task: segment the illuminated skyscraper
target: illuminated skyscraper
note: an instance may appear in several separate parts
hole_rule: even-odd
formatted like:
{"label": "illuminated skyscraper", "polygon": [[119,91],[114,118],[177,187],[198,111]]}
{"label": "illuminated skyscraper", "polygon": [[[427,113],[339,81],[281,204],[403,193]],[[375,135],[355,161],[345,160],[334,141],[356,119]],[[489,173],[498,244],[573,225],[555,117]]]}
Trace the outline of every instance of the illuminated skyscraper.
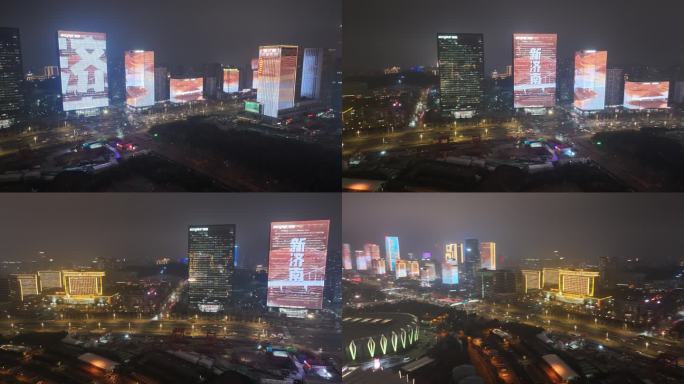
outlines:
{"label": "illuminated skyscraper", "polygon": [[574,84],[574,106],[581,110],[599,110],[605,108],[606,90],[607,60],[607,51],[586,50],[586,51],[575,52]]}
{"label": "illuminated skyscraper", "polygon": [[362,250],[356,250],[355,253],[355,259],[358,272],[359,271],[364,271],[368,269],[368,258],[364,251]]}
{"label": "illuminated skyscraper", "polygon": [[350,248],[350,244],[346,243],[342,244],[342,248],[343,269],[347,270],[351,270],[353,268],[352,265],[351,252]]}
{"label": "illuminated skyscraper", "polygon": [[240,75],[239,69],[235,68],[223,68],[223,82],[222,89],[224,93],[235,93],[239,91]]}
{"label": "illuminated skyscraper", "polygon": [[482,34],[438,34],[437,39],[437,50],[440,87],[440,106],[442,115],[446,117],[465,118],[473,117],[481,108],[483,93],[484,69],[484,46]]}
{"label": "illuminated skyscraper", "polygon": [[156,102],[169,100],[169,92],[170,88],[169,81],[169,73],[167,68],[163,67],[156,67],[155,70],[155,100]]}
{"label": "illuminated skyscraper", "polygon": [[16,122],[20,117],[23,111],[24,101],[24,96],[22,92],[23,70],[19,30],[15,28],[0,28],[0,129],[8,127]]}
{"label": "illuminated skyscraper", "polygon": [[146,107],[154,105],[155,101],[155,80],[154,55],[154,51],[146,51],[137,50],[133,51],[125,51],[126,102],[128,106],[135,107]]}
{"label": "illuminated skyscraper", "polygon": [[279,45],[272,46],[261,46],[259,49],[259,66],[258,70],[259,86],[257,93],[257,101],[263,105],[263,114],[277,119],[279,111],[286,109],[293,108],[295,104],[297,78],[298,58],[299,47],[295,46]]}
{"label": "illuminated skyscraper", "polygon": [[464,264],[464,247],[463,243],[452,243],[452,244],[446,244],[445,260],[459,264]]}
{"label": "illuminated skyscraper", "polygon": [[400,252],[399,248],[398,237],[394,236],[385,236],[385,242],[386,262],[389,270],[394,272],[397,260],[400,259]]}
{"label": "illuminated skyscraper", "polygon": [[458,266],[453,262],[442,262],[442,283],[444,284],[451,285],[458,284],[459,280],[458,271]]}
{"label": "illuminated skyscraper", "polygon": [[460,270],[465,284],[471,287],[475,282],[475,272],[481,268],[480,248],[478,239],[466,239],[465,243],[463,270]]}
{"label": "illuminated skyscraper", "polygon": [[251,88],[255,90],[259,89],[258,88],[258,74],[259,62],[259,58],[255,58],[251,60],[252,78],[252,84]]}
{"label": "illuminated skyscraper", "polygon": [[379,259],[380,259],[380,247],[376,244],[370,243],[368,243],[364,245],[364,252],[368,255],[369,255],[372,260]]}
{"label": "illuminated skyscraper", "polygon": [[480,257],[481,261],[481,268],[486,269],[492,270],[496,270],[496,244],[493,242],[482,242],[479,246]]}
{"label": "illuminated skyscraper", "polygon": [[301,90],[301,97],[309,99],[318,99],[321,97],[321,93],[326,55],[326,50],[322,48],[305,48],[303,54],[303,56]]}
{"label": "illuminated skyscraper", "polygon": [[189,301],[192,308],[204,312],[217,312],[225,308],[231,298],[234,269],[233,256],[235,241],[235,225],[227,224],[225,225],[198,225],[190,226],[188,232],[189,284]]}
{"label": "illuminated skyscraper", "polygon": [[622,69],[618,68],[608,68],[607,71],[606,96],[605,105],[610,106],[620,106],[623,104],[624,92],[624,73]]}
{"label": "illuminated skyscraper", "polygon": [[402,260],[398,260],[396,264],[396,278],[403,278],[407,277],[407,265],[406,261]]}

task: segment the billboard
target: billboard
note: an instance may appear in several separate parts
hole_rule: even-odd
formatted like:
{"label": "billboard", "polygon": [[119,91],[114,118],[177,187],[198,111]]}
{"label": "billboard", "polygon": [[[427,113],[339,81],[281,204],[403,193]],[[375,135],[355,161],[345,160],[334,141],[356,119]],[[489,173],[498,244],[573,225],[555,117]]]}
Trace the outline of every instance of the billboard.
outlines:
{"label": "billboard", "polygon": [[261,114],[261,104],[257,102],[253,101],[245,101],[245,111],[257,114]]}
{"label": "billboard", "polygon": [[590,50],[575,53],[574,95],[574,106],[579,109],[584,110],[600,110],[605,108],[606,88],[607,60],[607,51],[598,51]]}
{"label": "billboard", "polygon": [[555,105],[556,79],[556,56],[557,34],[514,34],[513,39],[514,93],[514,108],[523,108],[551,107]]}
{"label": "billboard", "polygon": [[312,221],[271,222],[267,300],[268,307],[277,307],[311,309],[321,309],[322,307],[326,267],[329,226],[330,220],[316,220]]}
{"label": "billboard", "polygon": [[143,51],[137,50],[135,51],[129,51],[125,52],[125,69],[126,91],[126,99],[127,105],[134,107],[144,107],[153,105],[155,101],[155,93],[154,88],[155,84],[154,61],[154,51]]}
{"label": "billboard", "polygon": [[236,68],[223,68],[223,93],[235,93],[239,91],[239,70]]}
{"label": "billboard", "polygon": [[107,63],[106,33],[93,32],[58,31],[58,44],[63,110],[68,111],[101,107],[109,106],[109,97]]}
{"label": "billboard", "polygon": [[390,271],[395,271],[396,267],[396,263],[399,258],[400,260],[400,253],[399,248],[398,237],[394,236],[385,236],[386,256],[386,260]]}
{"label": "billboard", "polygon": [[170,79],[170,101],[174,103],[182,103],[203,100],[203,78],[197,78],[173,79]]}
{"label": "billboard", "polygon": [[629,109],[662,109],[668,107],[669,87],[669,82],[625,82],[624,97],[624,108]]}

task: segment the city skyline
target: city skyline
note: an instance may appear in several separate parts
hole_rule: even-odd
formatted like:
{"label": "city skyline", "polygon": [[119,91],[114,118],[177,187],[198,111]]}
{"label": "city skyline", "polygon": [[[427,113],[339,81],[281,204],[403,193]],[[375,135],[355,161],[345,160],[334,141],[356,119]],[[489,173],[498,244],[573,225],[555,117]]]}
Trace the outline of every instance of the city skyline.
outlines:
{"label": "city skyline", "polygon": [[[250,194],[221,195],[211,194],[198,199],[191,194],[178,194],[170,195],[142,194],[128,195],[84,194],[75,200],[73,195],[50,194],[33,196],[7,195],[0,203],[5,214],[0,220],[5,231],[0,249],[4,260],[32,261],[43,251],[57,262],[87,263],[97,257],[110,258],[126,258],[128,262],[142,264],[166,257],[175,260],[188,256],[188,228],[192,225],[235,224],[239,266],[249,269],[259,264],[268,265],[270,222],[284,221],[330,219],[329,256],[334,256],[339,247],[340,195],[304,194],[300,195]],[[34,239],[26,244],[25,237],[29,232]]]}
{"label": "city skyline", "polygon": [[[362,14],[366,16],[345,19],[344,40],[346,48],[344,70],[348,72],[376,70],[396,65],[403,68],[417,66],[434,66],[437,62],[435,39],[438,33],[484,33],[485,71],[502,70],[511,63],[511,38],[514,33],[558,33],[558,59],[571,58],[575,51],[589,49],[608,50],[608,66],[652,65],[668,67],[684,63],[684,42],[677,39],[677,15],[681,14],[682,4],[671,0],[658,0],[659,6],[645,7],[638,1],[606,1],[598,3],[585,0],[553,4],[540,0],[526,0],[517,2],[495,1],[482,2],[469,0],[450,2],[431,0],[419,3],[403,0],[391,2],[379,1],[371,3],[355,0],[344,2],[344,14]],[[661,40],[659,44],[651,44],[655,37]],[[669,8],[673,12],[662,12]]]}
{"label": "city skyline", "polygon": [[[523,258],[542,258],[553,257],[556,250],[571,263],[584,262],[597,265],[601,256],[608,256],[617,259],[639,258],[646,265],[657,263],[678,263],[680,255],[677,250],[684,246],[684,240],[677,238],[678,229],[682,225],[676,211],[684,207],[680,199],[672,195],[661,196],[656,200],[649,196],[578,194],[527,194],[520,196],[489,194],[393,194],[387,196],[343,195],[343,222],[342,243],[350,243],[352,254],[366,243],[380,244],[384,252],[383,235],[398,236],[402,259],[411,251],[417,260],[424,251],[430,251],[436,260],[443,260],[446,244],[463,242],[472,237],[481,241],[494,241],[497,245],[497,263],[503,263],[507,267],[516,266]],[[366,218],[359,224],[357,217]]]}
{"label": "city skyline", "polygon": [[[199,5],[180,1],[139,3],[128,0],[94,7],[86,1],[74,0],[57,3],[47,3],[35,0],[21,2],[13,0],[3,10],[0,20],[0,26],[16,28],[20,30],[25,72],[30,70],[39,71],[43,66],[58,65],[56,30],[72,30],[88,32],[103,32],[108,34],[108,51],[118,55],[108,60],[123,60],[123,52],[129,50],[146,50],[155,51],[155,65],[184,66],[194,66],[212,62],[236,65],[247,70],[251,60],[258,55],[258,46],[270,44],[294,44],[304,47],[339,48],[339,27],[341,23],[341,5],[334,1],[298,1],[295,6],[288,2],[269,0],[256,5],[250,2],[221,2],[213,0]],[[268,15],[267,19],[255,29],[260,14]],[[169,27],[188,23],[189,28]],[[232,22],[225,22],[226,15],[233,15]],[[36,25],[35,19],[47,21]],[[246,13],[254,17],[240,17]],[[306,23],[301,23],[302,18],[310,21]]]}

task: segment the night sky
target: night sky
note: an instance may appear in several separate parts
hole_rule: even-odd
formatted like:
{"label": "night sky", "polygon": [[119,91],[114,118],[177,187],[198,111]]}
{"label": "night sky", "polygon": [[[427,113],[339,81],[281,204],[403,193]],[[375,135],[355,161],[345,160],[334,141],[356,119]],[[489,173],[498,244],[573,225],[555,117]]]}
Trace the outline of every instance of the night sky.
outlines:
{"label": "night sky", "polygon": [[420,65],[436,65],[436,33],[483,33],[485,46],[485,70],[502,69],[512,61],[512,33],[517,32],[544,33],[558,33],[559,59],[572,56],[574,51],[586,49],[608,50],[608,66],[647,64],[669,66],[673,64],[684,64],[684,43],[682,25],[684,1],[678,0],[465,0],[345,0],[343,5],[344,25],[343,35],[345,51],[343,64],[345,71],[375,70],[394,65],[405,67]]}
{"label": "night sky", "polygon": [[187,227],[192,224],[235,224],[241,266],[250,267],[268,262],[270,221],[331,219],[329,247],[333,250],[340,250],[340,194],[199,194],[103,194],[22,194],[4,195],[0,201],[0,227],[2,231],[0,238],[0,260],[30,260],[43,251],[58,262],[65,260],[82,263],[97,257],[125,257],[133,262],[164,257],[175,259],[187,256]]}
{"label": "night sky", "polygon": [[609,256],[621,259],[638,257],[648,264],[676,263],[684,256],[684,197],[679,194],[521,194],[408,193],[404,194],[344,194],[343,199],[343,223],[342,242],[351,244],[352,250],[362,248],[365,241],[381,244],[381,253],[385,252],[384,235],[398,235],[401,254],[405,258],[408,251],[418,255],[423,251],[431,251],[442,259],[446,242],[461,242],[466,238],[495,241],[498,255],[502,255],[514,267],[519,259],[552,257],[555,250],[569,260],[597,263],[600,256]]}
{"label": "night sky", "polygon": [[217,62],[244,67],[249,65],[252,58],[257,56],[258,45],[277,44],[292,44],[308,47],[337,48],[341,21],[341,2],[337,0],[205,0],[199,1],[177,0],[120,0],[112,1],[90,0],[3,0],[0,15],[0,26],[20,28],[25,70],[39,70],[45,65],[58,65],[56,34],[57,29],[107,33],[110,52],[138,49],[154,50],[156,62],[166,65],[199,65],[210,62]]}

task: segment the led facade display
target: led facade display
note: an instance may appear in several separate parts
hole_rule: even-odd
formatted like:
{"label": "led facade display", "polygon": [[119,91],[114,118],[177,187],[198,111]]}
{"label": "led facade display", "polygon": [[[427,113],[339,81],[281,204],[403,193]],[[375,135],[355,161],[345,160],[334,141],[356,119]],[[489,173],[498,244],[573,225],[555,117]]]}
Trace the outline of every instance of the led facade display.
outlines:
{"label": "led facade display", "polygon": [[669,87],[669,82],[625,82],[624,97],[624,108],[629,109],[662,109],[668,107]]}
{"label": "led facade display", "polygon": [[556,58],[557,34],[514,34],[513,39],[514,73],[514,108],[523,108],[551,107],[555,105],[556,79]]}
{"label": "led facade display", "polygon": [[600,110],[605,107],[606,91],[607,57],[607,51],[581,51],[575,53],[574,99],[574,106],[579,109],[584,110]]}
{"label": "led facade display", "polygon": [[136,107],[144,107],[153,105],[155,101],[155,82],[154,55],[154,51],[137,51],[127,51],[125,54],[126,101],[129,106]]}
{"label": "led facade display", "polygon": [[259,80],[257,94],[257,101],[263,105],[263,114],[272,117],[278,117],[279,110],[288,109],[294,107],[295,102],[297,77],[298,57],[299,50],[297,46],[286,46],[262,46],[259,48],[258,75]]}
{"label": "led facade display", "polygon": [[223,93],[235,93],[239,91],[239,70],[236,68],[223,68]]}
{"label": "led facade display", "polygon": [[182,103],[203,100],[203,78],[197,78],[175,79],[171,78],[170,81],[170,101],[174,103]]}
{"label": "led facade display", "polygon": [[398,237],[394,236],[385,236],[386,256],[386,260],[390,271],[395,271],[396,267],[396,263],[399,258],[400,260],[400,254]]}
{"label": "led facade display", "polygon": [[105,107],[109,105],[106,34],[104,33],[67,31],[58,31],[58,44],[63,110],[68,111],[101,107]]}
{"label": "led facade display", "polygon": [[330,220],[309,221],[275,222],[271,224],[267,297],[267,305],[271,307],[311,309],[321,309],[322,307],[326,267],[329,226]]}
{"label": "led facade display", "polygon": [[479,244],[480,250],[481,268],[491,270],[496,270],[496,246],[494,242],[483,242]]}
{"label": "led facade display", "polygon": [[443,262],[442,265],[442,283],[451,285],[459,283],[458,274],[458,266],[452,262]]}

